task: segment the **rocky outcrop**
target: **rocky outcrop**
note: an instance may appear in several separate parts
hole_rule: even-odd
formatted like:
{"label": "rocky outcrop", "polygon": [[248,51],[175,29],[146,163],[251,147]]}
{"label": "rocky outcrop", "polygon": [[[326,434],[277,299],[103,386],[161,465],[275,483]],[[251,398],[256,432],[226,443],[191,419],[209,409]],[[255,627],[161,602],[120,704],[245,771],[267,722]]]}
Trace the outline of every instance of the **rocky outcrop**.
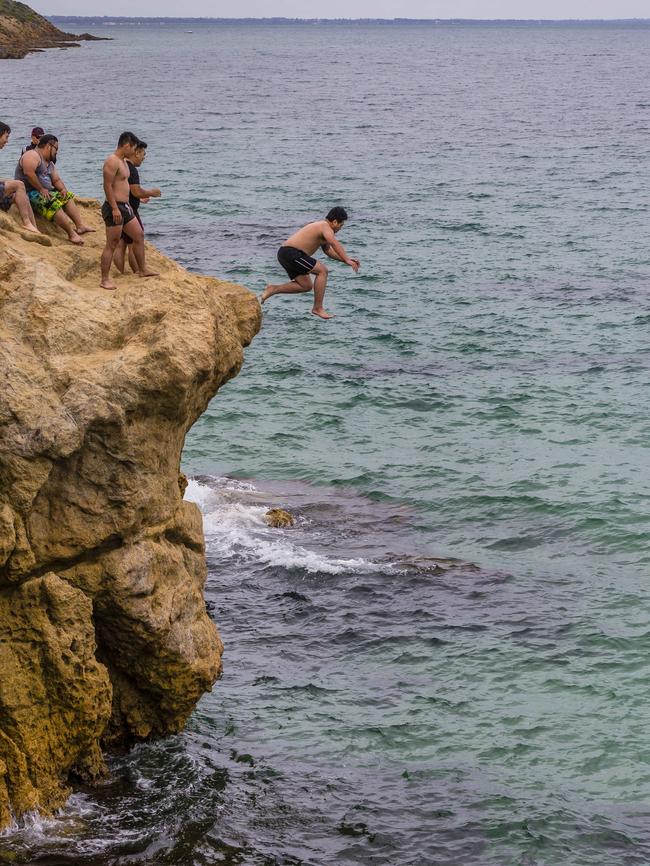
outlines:
{"label": "rocky outcrop", "polygon": [[0,0],[0,59],[18,59],[33,51],[57,47],[70,47],[79,41],[94,40],[101,38],[86,34],[77,36],[63,32],[42,16],[25,4],[11,0]]}
{"label": "rocky outcrop", "polygon": [[148,262],[161,272],[160,278],[118,277],[118,291],[99,289],[99,257],[103,241],[97,203],[85,202],[84,219],[99,230],[77,249],[48,224],[45,238],[24,234],[12,216],[0,214],[0,826],[30,809],[50,810],[62,804],[75,777],[92,780],[103,773],[102,748],[180,730],[201,694],[210,689],[220,669],[221,641],[206,611],[203,594],[206,571],[201,514],[195,505],[183,500],[185,481],[178,468],[185,435],[220,386],[240,370],[244,348],[260,327],[260,304],[242,287],[189,273],[148,246]]}

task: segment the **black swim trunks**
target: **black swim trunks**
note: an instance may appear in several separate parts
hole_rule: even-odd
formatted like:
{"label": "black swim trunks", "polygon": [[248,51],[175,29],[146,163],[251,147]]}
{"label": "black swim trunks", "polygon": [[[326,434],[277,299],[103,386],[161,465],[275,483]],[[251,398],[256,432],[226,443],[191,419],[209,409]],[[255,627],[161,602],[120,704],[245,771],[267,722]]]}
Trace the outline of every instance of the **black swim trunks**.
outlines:
{"label": "black swim trunks", "polygon": [[[122,216],[122,221],[121,225],[124,226],[136,217],[132,209],[128,203],[122,202],[117,202],[117,206]],[[105,201],[102,206],[101,211],[102,217],[107,227],[117,227],[113,220],[111,207],[107,201]]]}
{"label": "black swim trunks", "polygon": [[5,192],[5,183],[2,181],[0,181],[0,209],[4,211],[8,211],[14,201],[14,194],[8,195]]}
{"label": "black swim trunks", "polygon": [[317,264],[317,260],[308,255],[301,250],[290,246],[281,246],[277,254],[277,259],[292,280],[298,276],[310,273]]}

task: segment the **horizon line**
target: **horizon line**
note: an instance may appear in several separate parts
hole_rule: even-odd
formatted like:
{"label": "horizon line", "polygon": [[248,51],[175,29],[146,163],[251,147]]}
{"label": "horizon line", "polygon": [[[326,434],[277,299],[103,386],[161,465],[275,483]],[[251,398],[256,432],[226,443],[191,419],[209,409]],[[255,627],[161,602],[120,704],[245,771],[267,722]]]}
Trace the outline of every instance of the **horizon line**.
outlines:
{"label": "horizon line", "polygon": [[186,16],[160,15],[99,15],[77,14],[41,13],[47,18],[79,18],[117,20],[182,20],[205,21],[261,21],[316,22],[381,22],[392,23],[396,22],[429,23],[540,23],[621,23],[650,22],[650,17],[604,18],[542,18],[538,17],[524,18],[464,18],[454,17],[416,18],[397,16],[390,18],[368,17],[368,16],[352,18],[340,17],[324,17],[267,16]]}

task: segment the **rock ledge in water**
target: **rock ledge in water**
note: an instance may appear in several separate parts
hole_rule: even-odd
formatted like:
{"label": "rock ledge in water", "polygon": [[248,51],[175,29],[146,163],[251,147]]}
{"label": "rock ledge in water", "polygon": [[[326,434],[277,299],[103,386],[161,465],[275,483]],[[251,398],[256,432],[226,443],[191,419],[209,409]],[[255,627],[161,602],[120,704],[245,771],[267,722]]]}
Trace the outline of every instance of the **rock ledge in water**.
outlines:
{"label": "rock ledge in water", "polygon": [[102,747],[181,730],[199,697],[211,687],[219,671],[222,646],[216,629],[206,612],[203,591],[206,575],[202,521],[198,506],[183,500],[180,456],[186,434],[221,385],[240,371],[244,348],[260,327],[260,306],[244,287],[189,273],[148,245],[148,261],[162,276],[144,281],[132,275],[117,278],[118,291],[103,291],[98,285],[103,232],[97,203],[83,202],[86,220],[98,230],[81,249],[70,245],[54,227],[45,227],[50,247],[29,242],[10,215],[0,214],[0,825],[32,809],[50,811],[64,803],[71,776],[92,780],[103,773]]}

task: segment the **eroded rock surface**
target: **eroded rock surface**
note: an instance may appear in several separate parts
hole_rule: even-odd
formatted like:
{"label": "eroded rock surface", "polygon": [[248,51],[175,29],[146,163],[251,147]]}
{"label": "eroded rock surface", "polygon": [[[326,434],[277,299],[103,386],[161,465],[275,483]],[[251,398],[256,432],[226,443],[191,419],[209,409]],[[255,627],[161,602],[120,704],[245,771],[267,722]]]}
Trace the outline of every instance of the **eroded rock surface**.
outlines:
{"label": "eroded rock surface", "polygon": [[0,215],[0,826],[30,809],[52,810],[64,802],[70,778],[94,779],[103,772],[102,747],[180,730],[200,695],[211,687],[220,669],[221,640],[205,609],[203,590],[206,574],[202,521],[198,507],[183,500],[185,481],[178,468],[186,433],[221,385],[240,370],[245,347],[260,327],[260,305],[247,289],[209,277],[192,275],[148,246],[148,259],[162,277],[144,280],[132,275],[117,278],[117,292],[99,289],[99,258],[104,236],[96,203],[85,203],[85,219],[98,229],[81,250],[69,244],[55,228],[41,224],[51,245],[33,244],[11,215]]}

